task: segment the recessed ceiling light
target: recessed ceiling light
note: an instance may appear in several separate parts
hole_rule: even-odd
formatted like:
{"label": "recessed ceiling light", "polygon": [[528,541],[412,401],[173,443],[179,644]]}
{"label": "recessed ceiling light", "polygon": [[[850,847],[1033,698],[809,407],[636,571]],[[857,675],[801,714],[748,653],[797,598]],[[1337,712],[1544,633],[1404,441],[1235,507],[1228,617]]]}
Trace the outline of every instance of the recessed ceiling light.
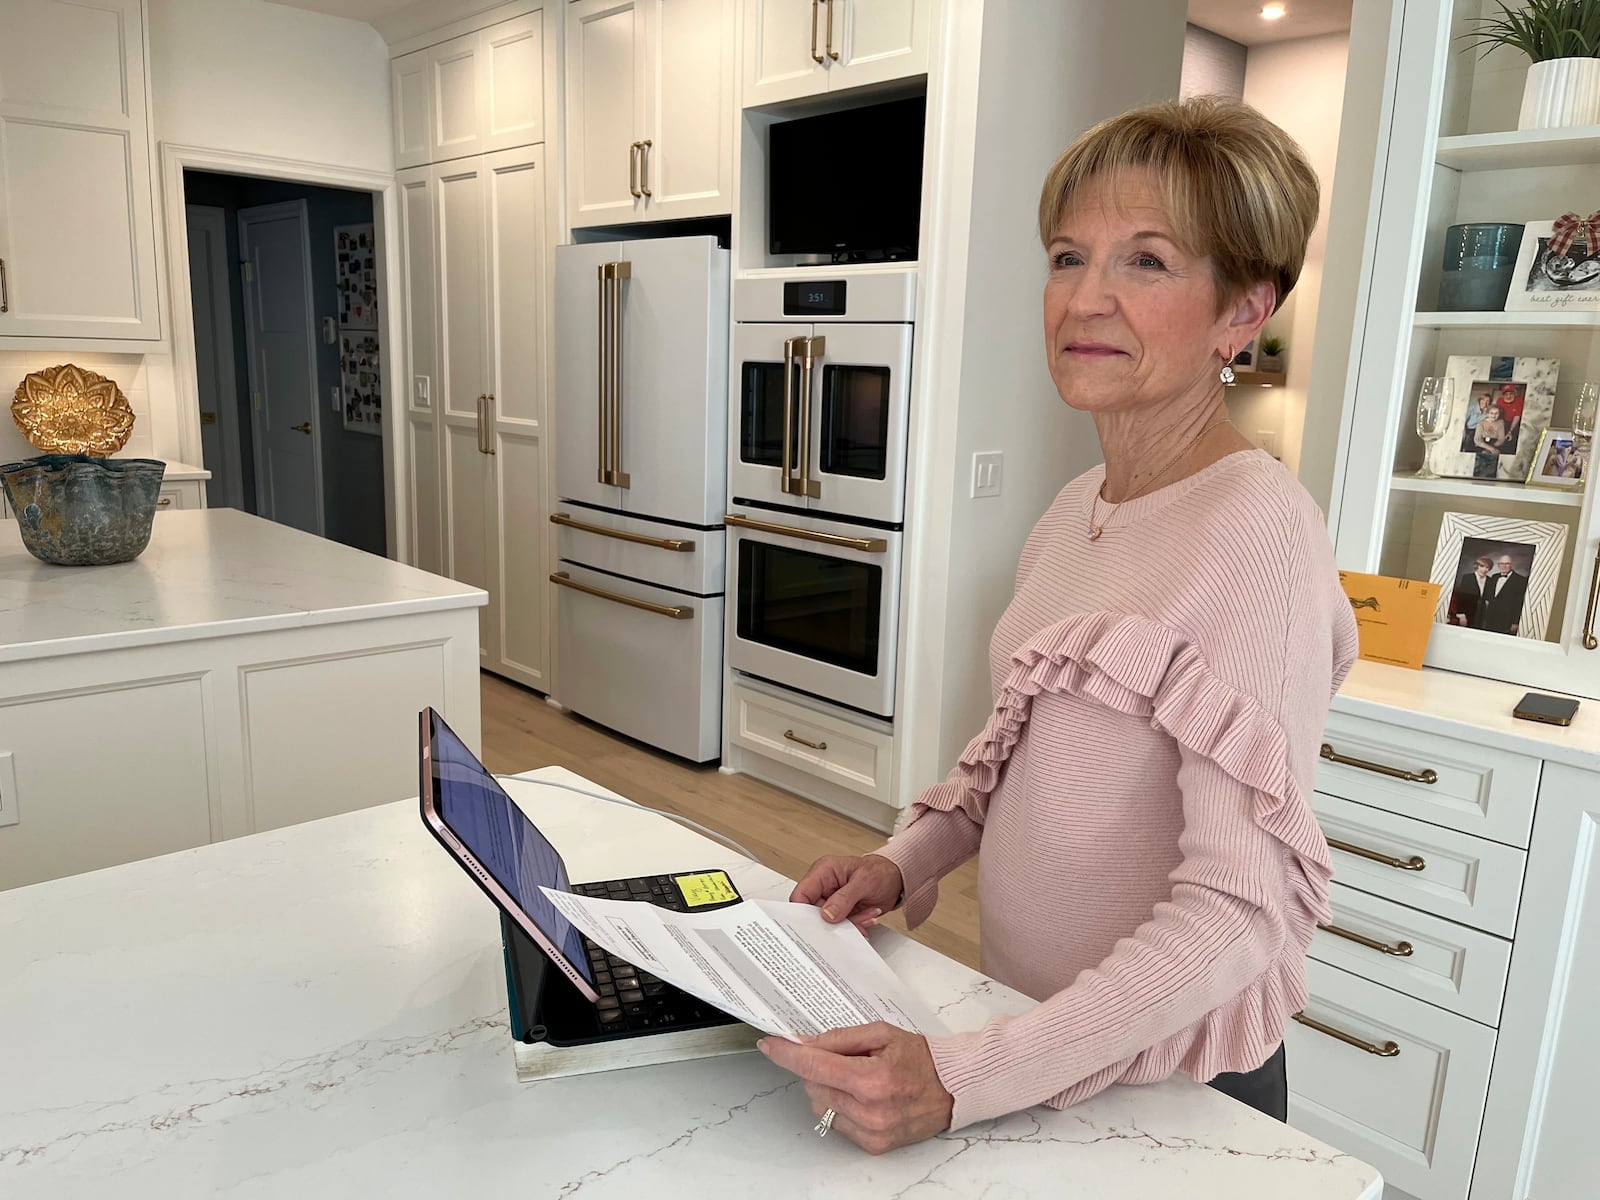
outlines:
{"label": "recessed ceiling light", "polygon": [[1259,11],[1262,19],[1271,21],[1280,19],[1286,15],[1286,6],[1282,3],[1268,3]]}

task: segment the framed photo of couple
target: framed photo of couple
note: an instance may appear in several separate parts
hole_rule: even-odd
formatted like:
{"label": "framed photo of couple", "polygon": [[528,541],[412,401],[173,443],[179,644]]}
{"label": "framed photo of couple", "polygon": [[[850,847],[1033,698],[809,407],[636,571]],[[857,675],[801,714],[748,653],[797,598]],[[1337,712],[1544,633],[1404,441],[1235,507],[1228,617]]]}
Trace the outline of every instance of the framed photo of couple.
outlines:
{"label": "framed photo of couple", "polygon": [[1507,636],[1542,640],[1546,635],[1569,528],[1560,524],[1448,512],[1443,515],[1430,581],[1441,586],[1435,622]]}
{"label": "framed photo of couple", "polygon": [[1526,482],[1539,448],[1539,432],[1547,427],[1553,414],[1559,359],[1486,355],[1448,357],[1445,375],[1454,381],[1451,415],[1444,438],[1433,448],[1431,461],[1438,474],[1445,477]]}

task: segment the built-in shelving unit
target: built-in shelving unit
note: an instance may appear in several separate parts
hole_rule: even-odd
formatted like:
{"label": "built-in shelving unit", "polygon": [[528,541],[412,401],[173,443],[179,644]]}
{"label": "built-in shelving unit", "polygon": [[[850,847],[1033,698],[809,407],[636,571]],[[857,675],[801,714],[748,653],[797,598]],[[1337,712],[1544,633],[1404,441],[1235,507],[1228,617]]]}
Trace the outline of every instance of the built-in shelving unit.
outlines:
{"label": "built-in shelving unit", "polygon": [[1470,311],[1456,312],[1422,311],[1415,314],[1414,325],[1419,328],[1448,329],[1493,329],[1497,328],[1534,329],[1600,328],[1600,312],[1498,311]]}
{"label": "built-in shelving unit", "polygon": [[1438,139],[1435,160],[1439,165],[1462,171],[1481,171],[1600,164],[1600,125],[1567,128],[1496,132],[1442,137]]}
{"label": "built-in shelving unit", "polygon": [[1243,370],[1235,371],[1234,386],[1259,386],[1263,387],[1286,386],[1287,373],[1282,371],[1274,372]]}
{"label": "built-in shelving unit", "polygon": [[1463,497],[1472,499],[1579,508],[1583,505],[1583,490],[1533,486],[1511,482],[1454,478],[1425,479],[1406,473],[1397,473],[1392,477],[1391,486],[1393,490]]}

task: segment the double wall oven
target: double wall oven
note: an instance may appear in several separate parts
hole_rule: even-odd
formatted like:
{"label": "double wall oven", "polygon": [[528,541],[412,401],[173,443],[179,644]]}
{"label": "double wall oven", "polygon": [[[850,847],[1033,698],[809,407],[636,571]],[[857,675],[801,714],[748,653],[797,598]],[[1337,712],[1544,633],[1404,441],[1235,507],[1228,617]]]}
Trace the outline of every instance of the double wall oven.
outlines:
{"label": "double wall oven", "polygon": [[907,270],[880,270],[835,279],[783,276],[747,278],[735,282],[735,366],[730,461],[728,662],[733,669],[880,717],[893,716],[915,288],[915,274]]}

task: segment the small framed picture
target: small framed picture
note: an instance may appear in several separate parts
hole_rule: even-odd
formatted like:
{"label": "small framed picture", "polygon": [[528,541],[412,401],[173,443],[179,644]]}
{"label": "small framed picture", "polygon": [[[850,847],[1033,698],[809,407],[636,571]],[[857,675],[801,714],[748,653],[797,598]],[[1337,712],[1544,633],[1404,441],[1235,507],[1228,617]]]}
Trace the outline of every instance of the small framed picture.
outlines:
{"label": "small framed picture", "polygon": [[1560,524],[1448,512],[1443,517],[1430,581],[1442,585],[1435,617],[1436,622],[1499,635],[1541,640],[1545,637],[1569,529]]}
{"label": "small framed picture", "polygon": [[1600,246],[1589,246],[1581,233],[1564,254],[1553,254],[1549,247],[1554,221],[1545,221],[1526,224],[1505,307],[1505,311],[1600,311]]}
{"label": "small framed picture", "polygon": [[1546,428],[1540,439],[1527,480],[1528,485],[1570,489],[1582,488],[1588,468],[1588,452],[1581,448],[1572,431]]}
{"label": "small framed picture", "polygon": [[1452,356],[1448,358],[1445,374],[1454,381],[1452,409],[1445,437],[1434,446],[1430,457],[1435,471],[1444,477],[1526,482],[1538,444],[1533,432],[1548,426],[1553,410],[1560,360],[1519,356]]}

